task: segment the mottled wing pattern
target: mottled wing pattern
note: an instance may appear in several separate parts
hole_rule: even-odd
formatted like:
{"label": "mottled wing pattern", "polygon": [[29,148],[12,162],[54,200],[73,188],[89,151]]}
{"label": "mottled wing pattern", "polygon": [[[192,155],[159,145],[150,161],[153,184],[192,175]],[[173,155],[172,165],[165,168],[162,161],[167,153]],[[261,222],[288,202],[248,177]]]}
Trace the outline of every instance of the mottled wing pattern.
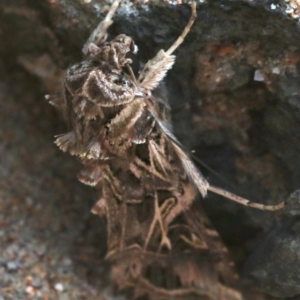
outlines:
{"label": "mottled wing pattern", "polygon": [[218,234],[213,228],[197,202],[194,202],[189,209],[175,218],[168,228],[168,234],[172,246],[172,250],[157,252],[142,249],[133,246],[123,251],[117,253],[107,258],[111,261],[112,269],[111,276],[112,282],[116,283],[119,289],[127,291],[132,299],[144,295],[148,297],[140,299],[160,300],[164,299],[181,300],[241,300],[242,296],[238,290],[238,278],[234,269],[233,263],[229,258],[227,250],[221,241]]}
{"label": "mottled wing pattern", "polygon": [[[78,157],[85,167],[78,176],[83,183],[96,187],[99,198],[91,211],[106,218],[108,231],[108,248],[107,259],[111,264],[111,279],[119,288],[131,292],[133,297],[145,296],[149,299],[188,299],[236,300],[242,299],[237,286],[237,279],[226,249],[196,200],[197,193],[195,186],[190,180],[191,176],[202,194],[205,195],[207,182],[197,170],[178,142],[165,125],[168,121],[168,108],[164,101],[159,101],[152,94],[152,90],[165,75],[174,62],[175,57],[163,51],[146,64],[137,81],[130,67],[131,61],[126,55],[137,49],[130,37],[119,35],[113,41],[103,43],[99,46],[92,43],[86,45],[84,50],[86,55],[84,61],[69,68],[66,73],[62,98],[51,102],[63,111],[71,131],[57,137],[56,142],[60,149]],[[158,64],[161,69],[155,70]]]}
{"label": "mottled wing pattern", "polygon": [[[72,131],[57,138],[56,143],[61,149],[79,157],[85,166],[79,175],[79,179],[84,183],[94,186],[102,193],[93,210],[99,212],[100,207],[105,213],[109,224],[113,224],[113,228],[109,228],[109,236],[120,244],[110,243],[109,249],[117,251],[135,242],[142,247],[151,246],[151,237],[156,235],[158,223],[164,236],[159,247],[166,246],[170,249],[170,244],[167,237],[166,227],[181,211],[187,209],[195,198],[195,190],[190,184],[177,154],[172,143],[161,130],[148,108],[148,101],[159,111],[160,116],[167,115],[166,107],[160,102],[135,96],[136,88],[126,74],[122,74],[120,70],[110,71],[110,66],[102,61],[87,61],[83,64],[75,65],[68,70],[65,81],[64,104]],[[109,92],[103,91],[102,81],[96,82],[94,78],[103,76],[118,78],[118,83],[114,85],[116,91],[129,89],[127,99],[122,92],[121,97],[117,97],[115,106],[101,105],[101,100],[93,98],[92,90],[97,96],[115,92],[111,88]],[[136,215],[136,229],[129,229],[124,232],[124,224],[128,224],[127,217],[132,224],[133,215]],[[74,69],[81,71],[74,76]],[[146,228],[152,230],[147,235]],[[136,210],[135,205],[142,206]]]}

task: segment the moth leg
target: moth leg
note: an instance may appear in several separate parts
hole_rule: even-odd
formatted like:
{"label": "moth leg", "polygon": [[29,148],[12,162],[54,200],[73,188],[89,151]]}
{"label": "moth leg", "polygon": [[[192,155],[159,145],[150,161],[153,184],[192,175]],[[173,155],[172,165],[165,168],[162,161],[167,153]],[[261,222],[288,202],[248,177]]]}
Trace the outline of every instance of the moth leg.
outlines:
{"label": "moth leg", "polygon": [[82,51],[86,56],[90,44],[93,43],[97,45],[104,43],[107,37],[107,31],[109,27],[113,24],[112,18],[116,11],[119,5],[122,0],[115,0],[112,5],[104,20],[101,22],[99,24],[96,28],[92,33],[83,47]]}
{"label": "moth leg", "polygon": [[173,65],[175,61],[175,56],[171,55],[181,44],[184,40],[186,36],[189,32],[197,16],[196,11],[196,1],[191,4],[192,13],[188,23],[182,33],[177,39],[171,47],[165,52],[164,50],[160,50],[154,58],[148,61],[141,73],[138,79],[141,87],[148,90],[152,90],[157,87],[160,82],[165,76],[167,72]]}
{"label": "moth leg", "polygon": [[236,202],[245,206],[251,207],[262,210],[275,211],[280,210],[287,205],[284,201],[276,205],[266,205],[254,202],[252,202],[246,199],[220,188],[212,186],[209,186],[208,189],[209,190],[214,193]]}
{"label": "moth leg", "polygon": [[157,223],[158,223],[161,230],[161,236],[162,234],[161,241],[159,247],[159,252],[163,246],[165,246],[169,249],[171,249],[171,243],[168,237],[167,236],[167,232],[163,223],[161,212],[158,201],[158,197],[157,192],[155,192],[154,199],[154,218],[150,226],[150,227],[144,246],[144,250],[146,249],[155,230],[155,227]]}

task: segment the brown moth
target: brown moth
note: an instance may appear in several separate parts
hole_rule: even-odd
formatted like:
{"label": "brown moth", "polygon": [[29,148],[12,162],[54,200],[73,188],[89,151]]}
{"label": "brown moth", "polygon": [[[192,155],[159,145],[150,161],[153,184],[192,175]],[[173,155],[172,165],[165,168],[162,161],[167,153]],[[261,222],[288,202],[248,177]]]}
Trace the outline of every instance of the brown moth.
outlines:
{"label": "brown moth", "polygon": [[70,67],[65,76],[61,98],[50,98],[50,102],[62,110],[71,128],[70,132],[57,137],[56,142],[60,149],[78,157],[84,166],[78,177],[81,182],[95,187],[98,192],[98,200],[91,212],[106,217],[108,234],[108,251],[106,259],[111,263],[111,279],[119,288],[131,292],[132,298],[143,296],[147,299],[188,299],[235,300],[242,299],[235,270],[224,245],[210,223],[197,200],[197,189],[204,198],[209,190],[245,205],[267,210],[276,210],[283,207],[284,203],[274,206],[267,206],[249,201],[216,187],[212,187],[197,169],[187,153],[168,128],[169,114],[168,104],[152,95],[153,91],[160,83],[174,63],[176,57],[172,54],[184,40],[196,17],[196,3],[191,4],[192,13],[189,21],[181,35],[167,51],[160,50],[155,57],[148,62],[137,77],[131,69],[132,60],[128,58],[128,53],[136,53],[137,47],[131,37],[121,34],[110,41],[106,41],[108,28],[112,23],[112,18],[121,0],[116,0],[105,18],[94,31],[83,48],[84,56],[83,61]]}

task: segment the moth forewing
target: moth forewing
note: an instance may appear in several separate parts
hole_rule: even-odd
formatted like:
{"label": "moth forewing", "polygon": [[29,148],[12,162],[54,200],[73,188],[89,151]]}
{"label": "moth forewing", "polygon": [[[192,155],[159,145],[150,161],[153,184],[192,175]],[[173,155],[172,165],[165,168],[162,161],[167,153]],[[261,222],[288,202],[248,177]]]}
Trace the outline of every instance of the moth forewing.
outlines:
{"label": "moth forewing", "polygon": [[191,160],[187,153],[183,148],[171,131],[167,128],[163,122],[160,122],[157,118],[157,121],[161,129],[172,144],[175,150],[175,151],[180,159],[184,169],[186,173],[204,198],[207,194],[207,192],[209,185],[208,181],[204,178],[204,177],[198,170],[194,164]]}

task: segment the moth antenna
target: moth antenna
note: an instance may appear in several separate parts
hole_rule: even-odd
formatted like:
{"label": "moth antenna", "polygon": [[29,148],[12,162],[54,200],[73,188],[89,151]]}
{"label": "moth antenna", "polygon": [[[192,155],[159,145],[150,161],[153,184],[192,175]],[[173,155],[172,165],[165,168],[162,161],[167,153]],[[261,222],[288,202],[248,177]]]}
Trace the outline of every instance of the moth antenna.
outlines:
{"label": "moth antenna", "polygon": [[173,44],[166,52],[166,54],[170,55],[181,45],[184,40],[186,36],[189,32],[197,16],[196,7],[196,2],[192,2],[190,6],[191,6],[192,12],[188,23],[184,29],[182,33]]}
{"label": "moth antenna", "polygon": [[242,205],[255,208],[260,210],[273,211],[280,210],[287,205],[284,201],[276,205],[266,205],[250,201],[235,194],[229,192],[221,188],[209,185],[207,181],[203,176],[197,169],[189,157],[184,148],[178,141],[171,131],[159,120],[154,111],[150,109],[151,112],[157,123],[161,129],[168,137],[172,142],[175,150],[182,161],[183,166],[185,170],[192,180],[203,197],[205,197],[208,190],[214,193],[222,196],[228,199],[236,202]]}
{"label": "moth antenna", "polygon": [[160,50],[154,58],[148,61],[140,75],[138,79],[141,87],[147,90],[153,90],[162,80],[165,76],[168,70],[171,69],[175,61],[175,55],[171,55],[176,49],[184,40],[184,39],[189,32],[197,16],[196,11],[196,4],[194,1],[191,5],[192,13],[188,23],[182,33],[171,47],[165,52],[164,50]]}
{"label": "moth antenna", "polygon": [[108,28],[113,24],[112,18],[114,15],[121,1],[122,0],[115,0],[112,5],[104,20],[101,22],[99,24],[96,28],[92,33],[83,47],[82,52],[86,55],[88,52],[89,45],[92,43],[99,45],[106,41],[107,36],[107,32]]}
{"label": "moth antenna", "polygon": [[284,201],[276,205],[266,205],[254,202],[251,201],[234,194],[227,191],[221,188],[212,186],[208,186],[207,189],[212,192],[219,195],[236,202],[245,206],[252,207],[260,210],[275,211],[280,210],[287,205]]}

